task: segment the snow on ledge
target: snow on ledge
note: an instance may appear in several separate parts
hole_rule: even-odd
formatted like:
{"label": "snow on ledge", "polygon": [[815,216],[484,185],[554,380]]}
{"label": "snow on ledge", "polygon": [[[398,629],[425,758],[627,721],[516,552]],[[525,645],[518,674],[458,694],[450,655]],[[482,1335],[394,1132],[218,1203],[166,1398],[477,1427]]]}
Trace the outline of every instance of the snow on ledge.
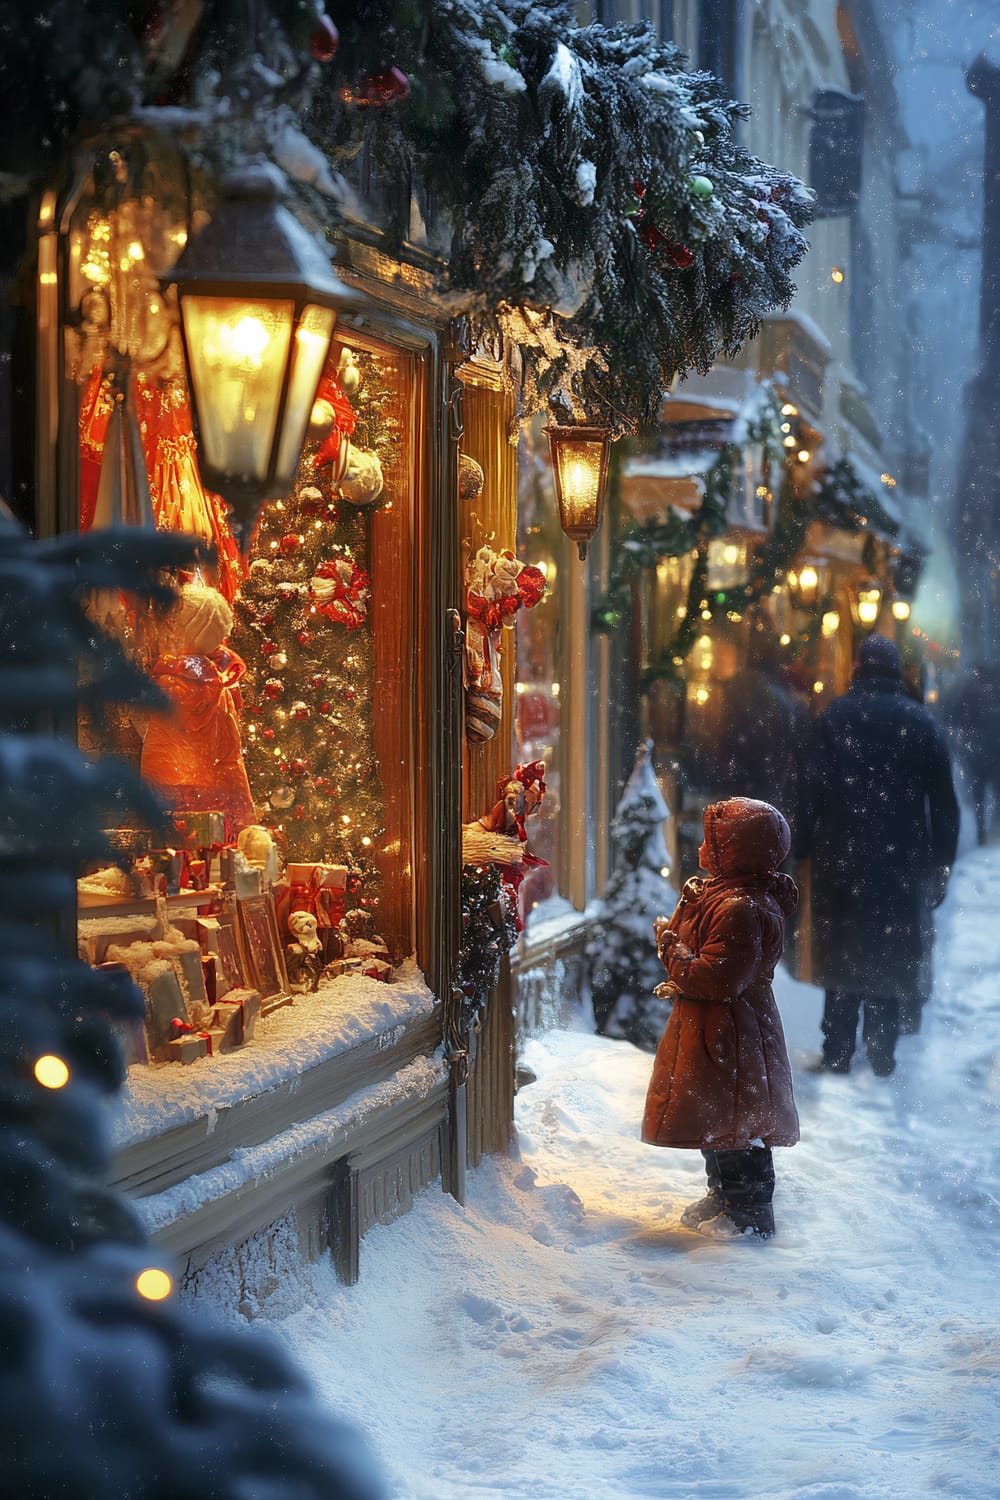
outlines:
{"label": "snow on ledge", "polygon": [[227,1161],[203,1173],[192,1176],[158,1194],[133,1201],[133,1206],[151,1235],[252,1184],[269,1179],[295,1159],[307,1153],[325,1153],[375,1113],[405,1101],[424,1098],[447,1080],[448,1070],[441,1056],[414,1059],[390,1078],[360,1090],[337,1107],[292,1126],[257,1146],[234,1150]]}
{"label": "snow on ledge", "polygon": [[295,1002],[258,1019],[254,1040],[244,1048],[216,1057],[206,1057],[186,1065],[176,1063],[153,1067],[133,1065],[113,1110],[112,1143],[115,1152],[204,1117],[212,1124],[218,1111],[292,1081],[316,1065],[380,1036],[390,1045],[404,1026],[432,1013],[437,1002],[413,958],[400,965],[391,984],[358,975],[343,975],[323,985],[316,994],[298,997]]}

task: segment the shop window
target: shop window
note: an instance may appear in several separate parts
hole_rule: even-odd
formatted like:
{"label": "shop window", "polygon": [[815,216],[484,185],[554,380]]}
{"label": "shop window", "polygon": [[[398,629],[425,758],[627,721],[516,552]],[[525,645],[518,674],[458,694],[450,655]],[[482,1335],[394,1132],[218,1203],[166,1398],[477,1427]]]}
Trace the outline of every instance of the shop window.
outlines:
{"label": "shop window", "polygon": [[251,1039],[257,995],[265,1011],[344,973],[384,980],[414,950],[413,787],[415,724],[415,414],[420,404],[419,358],[361,334],[334,341],[292,492],[266,506],[247,556],[241,558],[225,525],[225,505],[201,484],[175,318],[158,282],[184,245],[187,222],[167,188],[172,179],[145,149],[102,154],[62,224],[68,247],[63,349],[78,439],[63,464],[77,479],[72,509],[61,524],[86,531],[115,521],[198,535],[217,552],[172,580],[180,593],[170,611],[157,613],[116,594],[93,597],[92,616],[156,682],[169,702],[167,715],[125,709],[100,722],[82,714],[78,734],[85,749],[118,754],[158,789],[174,820],[164,848],[140,827],[108,830],[128,872],[109,866],[87,870],[80,882],[81,952],[92,962],[122,962],[148,994],[146,1035],[129,1039],[130,1060],[184,1060]]}
{"label": "shop window", "polygon": [[522,763],[541,760],[545,763],[546,792],[541,806],[532,816],[530,834],[531,850],[547,864],[531,871],[520,890],[522,916],[529,926],[560,907],[560,868],[562,849],[563,756],[561,738],[561,698],[563,687],[561,596],[565,583],[559,568],[561,532],[549,465],[543,454],[544,438],[534,429],[522,439],[519,475],[517,553],[520,560],[539,569],[546,578],[546,595],[534,609],[518,613],[516,629],[516,698],[513,728],[516,760]]}
{"label": "shop window", "polygon": [[545,597],[533,610],[520,612],[516,621],[516,704],[513,725],[513,758],[520,762],[544,761],[547,790],[541,808],[532,816],[529,830],[532,851],[548,863],[527,878],[520,891],[528,943],[539,924],[583,908],[594,891],[594,849],[586,834],[595,813],[599,775],[594,683],[596,660],[590,645],[587,570],[579,561],[575,547],[560,530],[547,443],[540,418],[522,435],[519,454],[517,554],[522,562],[536,566],[546,577]]}

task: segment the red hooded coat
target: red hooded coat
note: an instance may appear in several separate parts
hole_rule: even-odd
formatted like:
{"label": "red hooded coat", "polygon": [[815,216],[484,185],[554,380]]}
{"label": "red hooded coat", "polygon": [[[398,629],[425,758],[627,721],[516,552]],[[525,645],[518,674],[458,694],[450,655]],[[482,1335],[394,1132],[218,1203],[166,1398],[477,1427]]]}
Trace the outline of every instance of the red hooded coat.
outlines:
{"label": "red hooded coat", "polygon": [[656,1054],[645,1109],[641,1138],[650,1145],[717,1150],[745,1149],[752,1143],[790,1147],[800,1138],[785,1040],[770,981],[783,950],[785,917],[795,909],[798,891],[789,877],[775,872],[789,852],[790,835],[784,817],[767,803],[735,797],[706,808],[702,863],[714,878],[688,880],[668,927],[677,940],[662,935],[659,947],[674,996],[673,1009]]}

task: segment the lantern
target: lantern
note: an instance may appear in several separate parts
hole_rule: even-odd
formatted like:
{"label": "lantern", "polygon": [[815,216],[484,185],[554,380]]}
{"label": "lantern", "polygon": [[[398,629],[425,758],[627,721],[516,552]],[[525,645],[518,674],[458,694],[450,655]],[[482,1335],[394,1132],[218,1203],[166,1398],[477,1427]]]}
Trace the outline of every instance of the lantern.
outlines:
{"label": "lantern", "polygon": [[581,561],[586,557],[587,544],[599,527],[606,483],[610,440],[609,430],[597,427],[549,425],[544,430],[548,436],[562,531],[576,543]]}
{"label": "lantern", "polygon": [[177,288],[193,419],[199,445],[199,467],[206,486],[221,493],[232,511],[231,526],[243,551],[247,548],[263,503],[291,490],[319,382],[328,357],[337,313],[358,307],[363,299],[339,280],[318,243],[280,202],[284,179],[277,167],[256,163],[231,174],[223,183],[222,199],[211,221],[192,238],[166,280]]}
{"label": "lantern", "polygon": [[869,629],[877,623],[881,609],[882,591],[878,583],[872,581],[866,584],[861,584],[855,589],[853,597],[853,611],[858,625]]}
{"label": "lantern", "polygon": [[905,622],[910,618],[911,612],[911,605],[907,600],[899,598],[893,601],[892,606],[892,612],[894,619],[900,622]]}

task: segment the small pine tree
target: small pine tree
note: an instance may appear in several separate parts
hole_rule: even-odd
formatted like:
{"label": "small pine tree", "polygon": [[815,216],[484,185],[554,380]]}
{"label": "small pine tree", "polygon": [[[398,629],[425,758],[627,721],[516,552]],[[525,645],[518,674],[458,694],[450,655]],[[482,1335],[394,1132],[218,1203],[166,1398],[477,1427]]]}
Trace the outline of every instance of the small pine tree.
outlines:
{"label": "small pine tree", "polygon": [[655,996],[652,991],[665,978],[653,936],[653,919],[672,910],[676,897],[667,879],[669,864],[662,826],[669,814],[652,767],[652,742],[647,740],[637,748],[634,766],[610,825],[616,860],[604,895],[602,913],[587,947],[595,1019],[598,1033],[628,1040],[644,1050],[655,1051],[669,1014],[669,1002]]}
{"label": "small pine tree", "polygon": [[78,863],[115,857],[102,825],[128,807],[157,827],[163,810],[124,765],[83,756],[74,745],[46,735],[43,722],[56,714],[68,723],[81,698],[97,714],[108,701],[164,706],[115,641],[93,627],[85,604],[89,586],[167,600],[147,574],[192,563],[190,540],[133,528],[35,542],[14,525],[0,501],[0,973],[0,1342],[0,1434],[5,1492],[25,1500],[109,1496],[148,1500],[238,1500],[249,1495],[324,1500],[385,1500],[386,1489],[358,1433],[322,1408],[281,1348],[255,1331],[234,1330],[190,1313],[170,1290],[157,1252],[127,1200],[103,1186],[111,1164],[105,1103],[123,1081],[124,1067],[108,1021],[143,1017],[143,997],[133,986],[70,955],[60,956],[60,939],[75,902]]}

